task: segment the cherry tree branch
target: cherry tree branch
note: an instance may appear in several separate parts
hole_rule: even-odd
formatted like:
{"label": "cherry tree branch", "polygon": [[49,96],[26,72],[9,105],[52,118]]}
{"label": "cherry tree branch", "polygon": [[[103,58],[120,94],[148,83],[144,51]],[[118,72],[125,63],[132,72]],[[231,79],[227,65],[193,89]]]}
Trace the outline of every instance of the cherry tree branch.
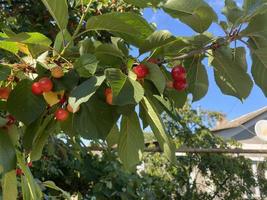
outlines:
{"label": "cherry tree branch", "polygon": [[230,35],[230,33],[228,36],[220,38],[223,41],[220,43],[216,42],[204,47],[200,49],[193,50],[187,53],[171,58],[165,59],[159,62],[159,64],[164,64],[169,62],[172,61],[184,60],[184,59],[192,57],[196,55],[200,55],[205,53],[209,50],[215,50],[232,42],[239,40],[241,41],[241,37],[237,34],[239,34],[239,31],[236,31],[234,35]]}

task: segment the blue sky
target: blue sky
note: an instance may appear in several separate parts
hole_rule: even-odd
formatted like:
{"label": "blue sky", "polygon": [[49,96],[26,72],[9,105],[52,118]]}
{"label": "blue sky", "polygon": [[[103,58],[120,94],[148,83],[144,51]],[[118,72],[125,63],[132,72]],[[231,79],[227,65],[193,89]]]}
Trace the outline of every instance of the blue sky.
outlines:
{"label": "blue sky", "polygon": [[[247,113],[261,108],[267,104],[267,99],[258,87],[254,86],[252,91],[250,95],[243,103],[239,100],[233,97],[224,95],[221,93],[214,80],[212,68],[206,65],[208,71],[210,84],[208,94],[201,100],[193,104],[194,108],[200,107],[209,110],[222,112],[226,114],[228,119],[233,119],[239,116]],[[144,17],[150,22],[156,23],[159,30],[168,30],[176,36],[188,36],[196,34],[192,29],[185,25],[181,23],[177,20],[172,18],[161,10],[155,11],[151,9],[145,9],[144,13]],[[224,19],[224,16],[220,14],[224,4],[224,0],[206,0],[214,9],[219,15],[219,19]],[[221,28],[217,24],[213,24],[208,31],[212,33],[217,36],[223,35]],[[248,54],[248,58],[249,72],[250,73],[251,60]],[[242,5],[242,0],[235,1],[240,5]]]}

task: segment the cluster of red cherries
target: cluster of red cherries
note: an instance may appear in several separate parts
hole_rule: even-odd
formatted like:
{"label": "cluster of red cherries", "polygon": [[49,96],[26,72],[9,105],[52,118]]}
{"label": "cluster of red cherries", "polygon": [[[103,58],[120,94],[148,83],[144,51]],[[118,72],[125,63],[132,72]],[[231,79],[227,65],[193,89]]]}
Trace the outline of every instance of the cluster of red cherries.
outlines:
{"label": "cluster of red cherries", "polygon": [[[167,83],[167,87],[169,88],[173,88],[178,91],[182,91],[186,89],[187,87],[186,72],[185,68],[181,65],[177,65],[179,66],[174,67],[171,72],[173,80]],[[41,95],[45,92],[51,92],[53,88],[53,83],[50,78],[46,77],[42,77],[38,82],[34,82],[31,89],[33,94],[37,95]],[[133,67],[132,70],[136,75],[137,76],[137,80],[140,81],[144,79],[149,73],[149,69],[146,65],[141,63]],[[67,106],[67,110],[63,108],[58,108],[55,113],[55,116],[56,120],[60,121],[64,121],[68,118],[69,114],[69,112],[73,112],[72,106],[68,105]],[[106,88],[104,92],[107,104],[112,105],[113,98],[112,89],[110,88]],[[56,67],[51,70],[51,75],[55,78],[61,78],[64,74],[62,70],[60,67]],[[147,61],[154,64],[158,64],[158,60],[153,58],[152,58]],[[63,106],[65,104],[66,100],[64,97],[60,102]]]}
{"label": "cluster of red cherries", "polygon": [[187,87],[188,86],[186,78],[187,75],[186,70],[182,65],[177,65],[179,66],[174,67],[171,72],[171,74],[173,79],[174,80],[168,83],[168,87],[173,88],[178,91],[184,91]]}
{"label": "cluster of red cherries", "polygon": [[[175,66],[172,70],[171,73],[173,80],[168,82],[167,85],[168,88],[173,88],[178,91],[184,91],[187,87],[188,86],[186,78],[187,75],[186,70],[182,65],[177,65],[179,66]],[[137,80],[141,80],[145,78],[149,73],[149,71],[148,67],[144,64],[140,64],[133,67],[132,70],[136,75],[137,76]],[[106,88],[104,93],[106,98],[106,103],[112,105],[112,99],[113,97],[111,88]],[[147,61],[154,64],[158,64],[158,60],[154,58],[152,58]]]}
{"label": "cluster of red cherries", "polygon": [[[53,88],[53,83],[50,78],[46,77],[42,77],[38,82],[34,82],[32,85],[31,89],[33,94],[38,95],[42,95],[42,94],[47,92],[51,92]],[[68,104],[67,109],[67,110],[63,108],[58,108],[55,112],[55,119],[58,121],[64,121],[68,118],[69,114],[68,110],[69,111],[72,111],[71,107]],[[61,104],[64,104],[66,101],[65,97],[64,99],[63,97],[60,101]]]}

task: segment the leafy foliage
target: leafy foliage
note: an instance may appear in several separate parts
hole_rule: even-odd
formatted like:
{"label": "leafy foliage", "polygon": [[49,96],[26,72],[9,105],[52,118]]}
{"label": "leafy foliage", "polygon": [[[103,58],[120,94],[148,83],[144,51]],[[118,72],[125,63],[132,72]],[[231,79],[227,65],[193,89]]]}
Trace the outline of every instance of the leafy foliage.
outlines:
{"label": "leafy foliage", "polygon": [[[126,1],[66,0],[43,0],[38,2],[27,0],[23,3],[17,0],[0,3],[2,10],[1,15],[0,50],[1,110],[4,114],[0,130],[11,135],[10,140],[4,135],[0,142],[7,147],[0,149],[0,169],[9,172],[15,168],[16,161],[25,174],[21,179],[23,198],[42,199],[41,190],[23,160],[37,160],[41,158],[43,150],[50,136],[64,133],[75,139],[80,137],[96,141],[119,140],[119,156],[126,170],[134,170],[140,159],[143,149],[143,136],[141,130],[150,126],[164,154],[172,164],[176,163],[175,151],[176,147],[172,139],[173,133],[167,131],[168,127],[163,122],[161,117],[164,112],[174,120],[182,124],[188,124],[176,111],[185,104],[188,95],[192,94],[194,102],[205,96],[209,89],[208,75],[204,64],[208,60],[213,69],[216,82],[222,93],[236,97],[243,101],[249,96],[254,82],[267,94],[265,81],[267,36],[266,21],[267,4],[266,0],[249,1],[245,0],[241,8],[233,0],[225,0],[225,8],[222,10],[228,21],[218,22],[218,18],[212,7],[203,0],[166,0]],[[146,7],[160,9],[193,29],[197,33],[190,37],[175,36],[165,30],[158,30],[143,18],[141,9]],[[206,32],[213,23],[217,23],[223,28],[225,35],[218,37]],[[250,52],[252,59],[252,78],[247,71],[246,50]],[[177,65],[184,71],[175,78],[171,72]],[[135,57],[130,54],[132,47],[139,49],[140,56]],[[60,121],[54,114],[63,110],[63,116]],[[59,190],[53,183],[47,182],[46,186]],[[189,140],[183,139],[181,143],[188,144]],[[119,130],[114,134],[114,126]],[[38,89],[32,87],[33,81]],[[242,194],[248,189],[241,189]],[[58,69],[57,74],[52,69]],[[238,174],[242,179],[244,174]]]}
{"label": "leafy foliage", "polygon": [[[45,148],[42,157],[39,161],[33,163],[31,170],[34,176],[39,180],[38,182],[42,187],[42,191],[44,195],[50,198],[63,198],[68,199],[72,195],[84,199],[96,198],[107,199],[168,199],[172,198],[187,199],[203,199],[205,200],[217,198],[226,199],[242,199],[246,195],[253,199],[253,188],[258,186],[262,192],[262,198],[265,198],[266,179],[261,175],[266,168],[266,162],[260,163],[258,169],[258,184],[251,170],[251,161],[241,156],[237,157],[219,154],[190,154],[178,156],[177,161],[175,165],[167,160],[161,153],[145,153],[142,160],[143,164],[136,174],[136,172],[128,173],[117,159],[116,150],[108,148],[101,153],[101,156],[88,151],[88,149],[78,137],[74,139],[61,135],[58,138],[51,137],[48,144]],[[168,132],[174,137],[177,144],[185,144],[189,147],[197,148],[198,147],[217,147],[226,148],[237,144],[230,144],[219,138],[211,134],[204,124],[209,124],[222,115],[217,113],[203,111],[197,112],[187,105],[183,109],[179,110],[179,114],[184,120],[179,123],[170,120],[165,114],[164,122],[168,128]],[[145,137],[148,143],[154,140],[151,134],[147,133]],[[16,177],[23,182],[27,175]],[[19,194],[23,193],[28,194],[19,188]],[[101,143],[101,147],[107,147],[105,143]],[[5,191],[7,192],[14,189],[14,186]],[[93,148],[100,146],[96,144],[91,146]],[[134,116],[128,115],[131,120]],[[126,139],[120,142],[130,141]],[[8,179],[11,183],[13,179]]]}

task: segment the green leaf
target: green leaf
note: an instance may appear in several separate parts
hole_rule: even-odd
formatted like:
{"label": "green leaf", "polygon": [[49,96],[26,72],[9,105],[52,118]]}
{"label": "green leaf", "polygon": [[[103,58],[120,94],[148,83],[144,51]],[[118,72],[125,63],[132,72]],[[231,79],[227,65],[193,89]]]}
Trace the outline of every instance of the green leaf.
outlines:
{"label": "green leaf", "polygon": [[175,152],[176,148],[173,142],[168,136],[165,129],[162,121],[155,108],[151,102],[145,96],[142,102],[142,106],[146,112],[146,117],[151,128],[156,138],[159,143],[160,147],[163,151],[165,155],[170,161],[174,162],[176,161]]}
{"label": "green leaf", "polygon": [[146,39],[142,45],[139,50],[140,54],[142,54],[146,52],[151,51],[157,48],[167,44],[168,43],[175,40],[176,39],[170,32],[166,30],[161,30],[163,31],[157,31],[155,32]]}
{"label": "green leaf", "polygon": [[18,46],[16,42],[9,41],[5,40],[9,38],[8,37],[5,33],[1,33],[0,31],[0,49],[2,49],[10,52],[14,54],[17,54],[19,50]]}
{"label": "green leaf", "polygon": [[94,76],[89,79],[85,81],[80,85],[73,89],[73,90],[70,95],[69,99],[69,103],[73,109],[74,111],[74,112],[78,110],[78,108],[81,104],[86,102],[94,95],[96,91],[103,82],[105,80],[105,76],[102,76],[98,77]]}
{"label": "green leaf", "polygon": [[106,78],[112,89],[112,93],[115,98],[118,96],[122,89],[127,79],[127,76],[125,74],[124,75],[120,69],[113,68],[109,68],[105,70],[105,74]]}
{"label": "green leaf", "polygon": [[21,179],[21,185],[20,183],[22,192],[23,199],[31,199],[32,197],[31,198],[31,193],[27,183],[27,180],[25,176],[22,176]]}
{"label": "green leaf", "polygon": [[246,55],[246,51],[244,47],[238,47],[232,51],[234,51],[234,59],[238,64],[238,66],[241,66],[246,72],[248,67]]}
{"label": "green leaf", "polygon": [[172,103],[175,108],[182,108],[185,104],[187,100],[187,93],[183,91],[177,91],[173,89],[169,90],[167,90],[166,89],[165,94]]}
{"label": "green leaf", "polygon": [[102,44],[98,46],[95,51],[96,58],[99,60],[102,65],[113,66],[120,65],[122,64],[124,59],[124,55],[123,53],[116,45],[112,44]]}
{"label": "green leaf", "polygon": [[[3,172],[8,172],[16,168],[16,157],[15,148],[13,145],[7,132],[5,132],[2,130],[0,130],[0,173]],[[1,172],[1,167],[4,170],[2,171]]]}
{"label": "green leaf", "polygon": [[59,28],[62,30],[66,29],[68,22],[68,17],[69,19],[68,12],[68,5],[66,0],[42,0],[43,3],[46,7],[56,22]]}
{"label": "green leaf", "polygon": [[261,89],[264,93],[266,97],[267,95],[267,80],[265,77],[267,74],[267,59],[266,55],[267,45],[267,41],[263,41],[263,39],[262,38],[252,37],[251,38],[249,41],[250,46],[251,50],[250,52],[252,60],[252,65],[251,72],[255,82]]}
{"label": "green leaf", "polygon": [[26,128],[23,134],[22,143],[24,148],[28,151],[30,151],[32,148],[33,142],[35,138],[37,133],[38,133],[38,129],[39,131],[41,127],[40,128],[42,121],[42,119],[37,119],[37,120],[30,124],[31,125],[26,126]]}
{"label": "green leaf", "polygon": [[46,117],[38,129],[35,135],[34,142],[33,140],[32,150],[30,154],[30,157],[32,161],[36,161],[40,159],[42,155],[42,152],[44,147],[47,142],[48,137],[55,131],[55,123],[57,123],[53,120],[54,116],[53,114]]}
{"label": "green leaf", "polygon": [[234,96],[238,98],[242,101],[243,99],[247,98],[250,93],[251,89],[252,89],[253,83],[249,76],[244,69],[244,67],[240,66],[240,63],[242,62],[236,61],[241,58],[235,58],[236,60],[234,60],[231,49],[226,47],[223,47],[213,52],[214,60],[213,58],[212,65],[214,66],[214,70],[215,80],[217,84],[223,93],[229,95]]}
{"label": "green leaf", "polygon": [[262,14],[266,12],[267,10],[267,1],[265,0],[244,0],[243,7],[243,9],[245,13],[244,17],[242,19],[243,22],[247,22],[252,18],[259,14]]}
{"label": "green leaf", "polygon": [[210,43],[214,40],[214,36],[210,33],[209,32],[205,32],[205,33],[192,36],[193,37],[184,37],[184,38],[189,44],[198,49],[201,48],[202,48]]}
{"label": "green leaf", "polygon": [[74,64],[74,66],[75,70],[79,73],[80,77],[84,77],[87,78],[93,75],[95,72],[98,65],[98,61],[94,55],[90,54],[84,54],[79,58],[78,58]]}
{"label": "green leaf", "polygon": [[74,114],[73,122],[73,126],[76,132],[86,139],[105,139],[112,129],[117,121],[119,116],[114,107],[107,104],[102,100],[100,100],[95,94],[89,101],[81,105],[80,111]]}
{"label": "green leaf", "polygon": [[265,14],[258,15],[254,17],[250,20],[250,21],[248,25],[244,30],[240,32],[240,36],[250,36],[250,37],[254,36],[258,37],[267,38],[266,34],[267,30],[267,22],[266,24],[267,17],[267,13]]}
{"label": "green leaf", "polygon": [[119,157],[123,164],[125,168],[126,169],[130,171],[134,169],[135,167],[140,161],[144,147],[144,137],[143,132],[140,126],[139,120],[137,115],[134,111],[128,115],[124,115],[122,118],[121,125],[120,136],[118,146],[118,153]]}
{"label": "green leaf", "polygon": [[69,136],[72,137],[76,136],[77,133],[76,132],[74,129],[73,124],[73,115],[76,115],[71,113],[70,113],[68,118],[67,119],[67,120],[60,122],[60,126],[62,131],[63,132]]}
{"label": "green leaf", "polygon": [[111,37],[111,40],[114,45],[119,49],[121,50],[121,51],[124,55],[124,56],[128,57],[129,55],[129,51],[128,44],[122,39],[118,37]]}
{"label": "green leaf", "polygon": [[63,190],[57,186],[56,185],[53,181],[46,181],[42,183],[42,185],[48,188],[50,188],[60,192],[64,195],[63,196],[69,200],[71,199],[71,197],[69,193]]}
{"label": "green leaf", "polygon": [[80,55],[89,54],[93,54],[95,52],[95,48],[94,43],[92,40],[93,39],[87,38],[79,42],[79,49]]}
{"label": "green leaf", "polygon": [[141,16],[130,12],[121,13],[117,12],[113,12],[115,13],[110,13],[97,16],[94,16],[88,19],[87,24],[87,30],[97,31],[99,30],[103,30],[111,32],[116,36],[123,38],[125,41],[131,44],[138,46],[140,46],[147,37],[152,34],[154,30],[153,29]]}
{"label": "green leaf", "polygon": [[71,92],[73,88],[76,87],[79,81],[79,77],[80,78],[78,74],[75,70],[71,70],[67,73],[65,73],[65,74],[62,78],[58,79],[53,79],[54,86],[53,90],[55,91],[59,91],[63,90]]}
{"label": "green leaf", "polygon": [[2,193],[3,199],[8,200],[17,200],[18,196],[17,183],[16,172],[17,171],[13,170],[9,172],[4,174],[2,180]]}
{"label": "green leaf", "polygon": [[0,127],[3,127],[7,124],[8,120],[6,117],[0,117]]}
{"label": "green leaf", "polygon": [[188,25],[195,31],[201,33],[207,30],[210,26],[213,21],[217,21],[217,16],[216,14],[210,6],[202,0],[178,0],[180,1],[173,0],[169,0],[163,5],[163,9],[174,18],[177,18],[182,22]]}
{"label": "green leaf", "polygon": [[186,40],[187,39],[181,38],[175,38],[177,39],[173,41],[168,43],[169,44],[164,45],[161,47],[157,48],[153,54],[152,53],[153,57],[162,56],[175,56],[179,55],[183,51],[192,46],[193,45]]}
{"label": "green leaf", "polygon": [[[48,47],[50,46],[52,42],[49,38],[42,34],[37,32],[26,32],[28,33],[23,33],[17,34],[18,40],[16,40],[11,37],[9,40],[12,40],[21,43],[30,45],[29,44],[37,45],[41,46]],[[20,34],[24,34],[26,36],[20,36]]]}
{"label": "green leaf", "polygon": [[44,35],[40,33],[35,32],[31,33],[25,33],[23,32],[18,34],[12,33],[11,34],[9,30],[5,32],[9,34],[8,35],[4,33],[0,33],[0,39],[2,36],[3,40],[0,43],[0,48],[1,48],[10,52],[14,54],[17,54],[20,49],[23,53],[29,54],[30,53],[33,57],[37,57],[42,53],[45,51],[49,50],[49,46],[52,44],[51,40]]}
{"label": "green leaf", "polygon": [[146,111],[143,107],[144,106],[139,106],[139,115],[140,119],[142,122],[143,129],[146,129],[149,125],[147,118]]}
{"label": "green leaf", "polygon": [[144,90],[140,83],[128,77],[125,82],[125,83],[120,91],[120,93],[116,96],[113,97],[113,102],[112,100],[113,105],[118,105],[122,106],[130,104],[138,104],[142,99],[144,95]]}
{"label": "green leaf", "polygon": [[[22,33],[11,35],[6,40],[6,41],[13,42],[15,43],[12,45],[17,45],[18,48],[21,49],[21,44],[22,45],[26,45],[27,50],[30,52],[33,57],[37,57],[42,53],[48,50],[52,42],[49,38],[42,34],[37,32],[31,32],[27,33],[23,32]],[[25,47],[22,46],[24,49]]]}
{"label": "green leaf", "polygon": [[111,148],[115,145],[118,144],[119,140],[119,129],[116,123],[113,128],[111,130],[109,134],[107,135],[106,140],[109,148]]}
{"label": "green leaf", "polygon": [[11,141],[13,144],[15,146],[19,144],[19,141],[21,132],[21,128],[14,124],[13,124],[9,126],[7,132],[8,130],[8,133],[10,137]]}
{"label": "green leaf", "polygon": [[192,59],[186,61],[185,65],[187,69],[187,78],[189,85],[188,90],[193,96],[193,101],[195,101],[199,100],[205,96],[207,94],[208,90],[209,83],[208,80],[208,75],[204,65],[201,62],[201,58],[199,57],[195,57]]}
{"label": "green leaf", "polygon": [[[177,114],[176,108],[172,106],[171,101],[168,99],[162,96],[154,95],[155,98],[160,102],[157,107],[157,110],[161,109],[162,110],[166,112],[169,116],[173,118],[173,120],[178,121],[182,120],[181,119]],[[160,107],[162,108],[159,108]]]}
{"label": "green leaf", "polygon": [[24,199],[43,199],[43,194],[40,187],[36,181],[35,180],[28,166],[25,165],[25,163],[24,159],[21,154],[18,153],[17,156],[18,160],[18,164],[19,166],[22,170],[24,174],[24,176],[21,176],[21,183],[22,191]]}
{"label": "green leaf", "polygon": [[242,18],[242,17],[244,14],[244,13],[237,5],[235,1],[231,0],[225,0],[225,7],[223,9],[222,13],[227,17],[228,21],[229,21],[234,25],[238,24]]}
{"label": "green leaf", "polygon": [[3,81],[7,79],[7,78],[11,73],[11,69],[7,66],[0,64],[0,81]]}
{"label": "green leaf", "polygon": [[149,69],[149,73],[146,79],[152,81],[155,86],[158,90],[160,94],[163,94],[164,91],[166,86],[166,79],[164,75],[160,69],[158,65],[146,62],[145,64],[148,68]]}
{"label": "green leaf", "polygon": [[46,108],[46,104],[43,98],[39,96],[34,95],[31,91],[31,89],[32,81],[28,80],[25,79],[18,83],[14,90],[11,93],[8,99],[7,104],[8,111],[18,120],[22,122],[27,125],[28,125],[40,117],[40,115],[44,112]]}
{"label": "green leaf", "polygon": [[71,42],[68,48],[72,47],[73,45],[72,37],[68,31],[69,30],[65,29],[61,31],[57,34],[54,44],[53,56],[55,56],[61,53],[61,52],[68,43]]}

